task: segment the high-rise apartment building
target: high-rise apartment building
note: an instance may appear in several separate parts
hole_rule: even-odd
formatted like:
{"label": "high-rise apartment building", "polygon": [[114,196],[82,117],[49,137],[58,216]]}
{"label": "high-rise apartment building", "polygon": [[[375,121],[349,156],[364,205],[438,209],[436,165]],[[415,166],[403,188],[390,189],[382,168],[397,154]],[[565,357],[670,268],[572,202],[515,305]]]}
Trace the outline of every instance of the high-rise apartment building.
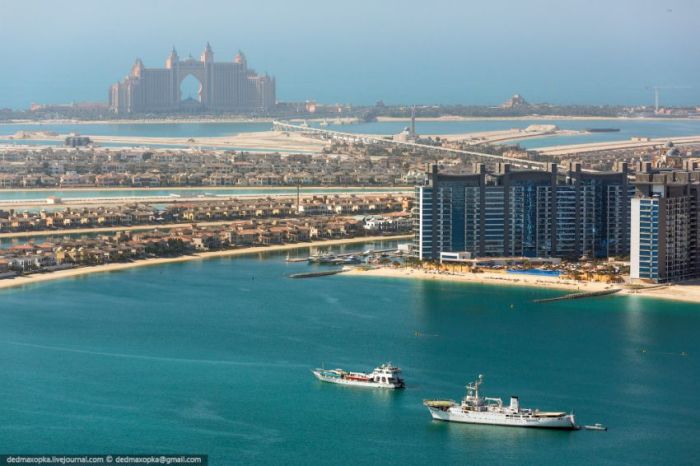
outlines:
{"label": "high-rise apartment building", "polygon": [[[240,51],[231,62],[215,62],[213,51],[208,43],[199,60],[190,57],[182,61],[174,48],[165,63],[165,68],[146,68],[140,59],[137,59],[128,76],[123,80],[111,86],[109,96],[110,109],[117,114],[154,113],[172,111],[184,111],[239,112],[243,113],[262,112],[269,110],[276,104],[276,79],[267,75],[259,75],[248,67],[245,55]],[[199,83],[199,93],[194,99],[183,99],[181,93],[181,83],[190,76],[194,77]]]}
{"label": "high-rise apartment building", "polygon": [[635,181],[637,192],[631,203],[632,232],[631,237],[631,264],[630,277],[660,283],[685,280],[700,277],[700,255],[697,250],[700,238],[699,222],[700,196],[700,174],[695,163],[686,164],[686,170],[652,171],[649,163],[637,175]]}
{"label": "high-rise apartment building", "polygon": [[584,171],[579,163],[571,163],[560,173],[556,164],[550,164],[547,171],[513,169],[509,164],[499,164],[495,173],[487,173],[483,164],[478,164],[472,174],[442,174],[433,166],[428,185],[416,187],[416,206],[414,210],[414,252],[421,259],[438,259],[441,252],[468,252],[477,257],[489,256],[564,257],[578,258],[582,256],[600,257],[629,255],[629,201],[635,189],[627,182],[627,164],[619,164],[615,172],[591,173]]}

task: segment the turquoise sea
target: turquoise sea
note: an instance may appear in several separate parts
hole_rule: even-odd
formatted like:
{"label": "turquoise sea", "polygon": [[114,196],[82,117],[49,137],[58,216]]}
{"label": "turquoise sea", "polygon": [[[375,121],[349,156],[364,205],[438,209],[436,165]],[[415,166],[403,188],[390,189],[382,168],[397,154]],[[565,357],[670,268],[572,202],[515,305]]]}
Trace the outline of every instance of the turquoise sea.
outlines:
{"label": "turquoise sea", "polygon": [[[254,464],[314,465],[415,464],[582,465],[699,464],[700,413],[695,409],[700,371],[700,306],[624,296],[534,305],[531,299],[558,295],[557,291],[337,275],[307,280],[290,280],[285,275],[310,268],[305,264],[284,262],[285,253],[189,262],[52,282],[0,293],[0,452],[176,452],[207,453],[213,465]],[[609,426],[609,432],[559,432],[435,423],[420,402],[427,397],[461,398],[465,384],[482,372],[485,376],[484,393],[490,396],[520,395],[522,405],[555,410],[575,409],[580,424],[600,422]],[[402,367],[409,387],[402,392],[374,391],[321,384],[308,370],[319,365],[367,370],[388,359]]]}

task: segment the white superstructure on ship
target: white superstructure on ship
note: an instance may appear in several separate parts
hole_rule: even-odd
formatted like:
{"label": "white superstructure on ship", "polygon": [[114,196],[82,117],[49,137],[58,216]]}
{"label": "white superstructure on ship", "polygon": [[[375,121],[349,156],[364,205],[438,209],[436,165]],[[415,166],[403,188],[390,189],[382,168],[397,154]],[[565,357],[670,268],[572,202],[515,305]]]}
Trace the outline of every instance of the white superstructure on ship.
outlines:
{"label": "white superstructure on ship", "polygon": [[509,405],[505,406],[500,398],[481,397],[479,393],[479,386],[484,382],[481,374],[476,381],[467,385],[467,394],[460,404],[450,400],[425,400],[424,404],[429,410],[433,419],[452,422],[520,427],[545,428],[572,430],[577,429],[573,413],[559,412],[546,412],[535,409],[521,408],[517,396],[512,396]]}
{"label": "white superstructure on ship", "polygon": [[401,370],[390,363],[386,363],[376,368],[370,373],[356,372],[352,372],[341,369],[323,369],[317,368],[312,371],[316,378],[324,382],[332,383],[351,386],[375,388],[386,388],[391,389],[404,388],[404,381],[400,376]]}

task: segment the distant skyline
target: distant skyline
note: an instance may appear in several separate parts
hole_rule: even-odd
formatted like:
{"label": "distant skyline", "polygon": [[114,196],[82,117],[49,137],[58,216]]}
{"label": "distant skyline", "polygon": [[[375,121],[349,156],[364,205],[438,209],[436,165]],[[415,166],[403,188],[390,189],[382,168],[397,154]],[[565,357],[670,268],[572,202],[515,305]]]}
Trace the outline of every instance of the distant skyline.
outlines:
{"label": "distant skyline", "polygon": [[0,14],[0,59],[4,68],[0,83],[0,107],[25,108],[32,103],[63,103],[83,101],[106,101],[109,85],[125,76],[137,57],[148,66],[162,66],[173,44],[181,56],[198,56],[209,40],[218,61],[232,60],[239,48],[246,53],[251,68],[277,76],[277,96],[280,101],[314,100],[327,103],[371,104],[381,99],[388,104],[403,103],[496,105],[517,92],[530,101],[569,104],[653,104],[652,86],[676,86],[661,90],[661,105],[700,105],[700,30],[696,27],[700,12],[700,2],[693,0],[548,0],[472,2],[441,0],[426,2],[386,0],[381,2],[361,0],[341,4],[318,0],[294,2],[271,0],[267,2],[209,0],[195,3],[176,0],[101,2],[85,0],[4,0]]}

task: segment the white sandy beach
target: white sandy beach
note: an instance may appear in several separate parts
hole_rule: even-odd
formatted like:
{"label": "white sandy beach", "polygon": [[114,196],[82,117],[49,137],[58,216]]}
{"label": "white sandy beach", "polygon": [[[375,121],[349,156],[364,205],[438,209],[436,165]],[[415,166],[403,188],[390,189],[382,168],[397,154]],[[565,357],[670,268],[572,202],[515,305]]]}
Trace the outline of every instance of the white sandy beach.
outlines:
{"label": "white sandy beach", "polygon": [[553,131],[543,130],[539,130],[525,131],[524,129],[512,128],[514,129],[491,131],[451,134],[427,134],[423,136],[442,139],[450,141],[472,141],[477,143],[488,144],[504,143],[510,141],[516,141],[534,138],[539,138],[578,135],[587,135],[584,131],[568,130],[557,130]]}
{"label": "white sandy beach", "polygon": [[378,267],[369,269],[355,268],[346,273],[353,275],[387,277],[459,282],[464,282],[485,284],[542,287],[572,291],[598,291],[608,289],[611,285],[595,282],[579,282],[572,280],[563,280],[558,278],[543,276],[495,273],[491,272],[473,273],[456,273],[431,271],[404,267],[397,268],[389,267]]}
{"label": "white sandy beach", "polygon": [[[224,136],[208,137],[153,137],[131,136],[111,136],[84,134],[97,144],[123,144],[135,146],[146,145],[155,145],[178,146],[196,149],[203,146],[225,149],[233,147],[242,150],[246,149],[271,152],[282,151],[317,152],[328,145],[328,143],[317,139],[305,137],[300,134],[275,131],[260,131],[258,132],[246,132]],[[48,135],[41,132],[31,132],[16,141],[28,140],[55,143],[62,143],[67,135]]]}
{"label": "white sandy beach", "polygon": [[354,238],[279,245],[264,247],[256,247],[198,253],[190,255],[171,258],[153,258],[124,263],[113,263],[95,266],[83,267],[41,274],[35,274],[0,280],[0,289],[18,287],[56,280],[78,277],[95,273],[112,272],[142,267],[215,258],[284,251],[314,247],[325,247],[350,244],[367,243],[378,241],[403,240],[410,238],[410,235],[396,235],[394,236],[385,236],[363,237]]}
{"label": "white sandy beach", "polygon": [[480,273],[459,273],[437,272],[408,268],[379,267],[372,269],[355,268],[345,274],[347,275],[375,277],[385,277],[426,280],[458,282],[504,286],[542,287],[543,288],[563,290],[571,292],[589,292],[600,291],[613,288],[623,288],[617,295],[626,295],[700,303],[700,281],[638,290],[628,289],[621,285],[614,285],[597,282],[587,282],[571,280],[566,280],[554,277],[486,272]]}

